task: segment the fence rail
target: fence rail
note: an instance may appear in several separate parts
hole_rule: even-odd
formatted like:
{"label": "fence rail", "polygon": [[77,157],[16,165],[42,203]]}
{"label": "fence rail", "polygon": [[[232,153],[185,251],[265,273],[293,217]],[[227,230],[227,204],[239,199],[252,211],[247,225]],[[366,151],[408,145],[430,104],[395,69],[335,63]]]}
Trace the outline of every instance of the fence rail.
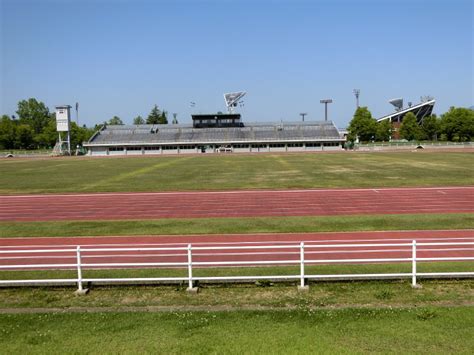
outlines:
{"label": "fence rail", "polygon": [[[19,249],[0,250],[0,270],[62,269],[76,270],[77,278],[58,279],[50,278],[30,280],[25,279],[11,280],[0,280],[0,286],[42,284],[76,284],[79,291],[83,291],[85,283],[104,282],[109,283],[140,282],[186,282],[191,290],[197,281],[237,281],[270,279],[275,280],[297,280],[301,288],[307,287],[307,280],[379,278],[411,278],[411,284],[416,287],[418,277],[474,277],[474,271],[452,272],[418,272],[417,267],[419,262],[451,261],[474,261],[474,255],[474,242],[418,242],[414,240],[410,242],[394,243],[384,243],[318,244],[301,242],[296,244],[270,245],[194,246],[190,244],[179,247],[119,247],[103,248],[78,246],[71,248]],[[403,273],[337,274],[309,274],[304,271],[307,265],[326,264],[396,263],[401,262],[411,263],[411,272]],[[122,269],[139,267],[174,268],[186,270],[187,276],[177,277],[88,278],[83,275],[84,269],[107,268]],[[272,266],[299,265],[299,273],[292,275],[268,275],[194,276],[193,271],[197,268],[207,267]],[[321,255],[332,253],[362,253],[387,252],[395,255],[387,257],[357,258],[340,257],[331,259],[326,258],[318,259],[313,257],[315,249]],[[112,260],[114,262],[85,262],[88,258],[116,259],[125,258],[149,257],[177,259],[169,261],[128,262]],[[429,254],[421,258],[419,253],[431,253],[441,250],[428,247],[452,247],[444,250],[447,256],[433,256]],[[46,263],[25,263],[30,258],[42,258]],[[52,262],[48,257],[73,260],[71,262]],[[263,260],[257,258],[264,254],[272,258]],[[98,253],[124,252],[118,256],[114,254],[99,254]],[[148,252],[148,254],[126,254],[130,252]],[[464,248],[451,248],[454,246],[463,246]],[[23,263],[15,263],[17,259]],[[237,254],[236,251],[245,251]],[[209,252],[204,254],[199,251]]]}

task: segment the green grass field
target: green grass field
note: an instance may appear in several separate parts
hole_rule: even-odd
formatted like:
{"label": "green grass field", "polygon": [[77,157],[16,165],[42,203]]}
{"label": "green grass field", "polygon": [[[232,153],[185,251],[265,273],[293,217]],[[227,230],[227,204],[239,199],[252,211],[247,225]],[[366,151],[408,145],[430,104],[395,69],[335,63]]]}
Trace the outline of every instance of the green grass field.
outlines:
{"label": "green grass field", "polygon": [[[474,284],[472,280],[422,280],[423,289],[411,289],[409,280],[388,281],[328,282],[311,283],[308,293],[298,293],[295,282],[228,285],[202,285],[199,295],[185,293],[186,285],[164,286],[95,286],[86,297],[73,296],[74,287],[0,288],[0,348],[2,353],[261,353],[471,353],[473,348]],[[0,194],[18,194],[74,192],[202,190],[253,189],[435,186],[459,186],[474,185],[474,154],[462,152],[417,152],[392,153],[285,154],[124,158],[70,158],[23,160],[0,160]],[[420,214],[358,216],[139,220],[135,221],[80,221],[16,223],[0,221],[0,237],[97,236],[118,235],[270,233],[393,230],[474,229],[474,216],[470,214]],[[409,264],[364,265],[327,265],[307,266],[306,272],[317,274],[387,272],[410,272]],[[84,270],[84,277],[144,277],[180,275],[185,272],[177,270],[136,269],[132,270]],[[297,267],[195,270],[195,276],[240,274],[247,275],[298,274]],[[39,278],[75,278],[75,271],[1,271],[0,279]],[[418,264],[418,272],[472,271],[472,262]],[[13,311],[21,311],[27,314],[6,314]],[[146,312],[150,307],[159,312]]]}
{"label": "green grass field", "polygon": [[[255,283],[219,284],[201,283],[198,295],[190,295],[185,291],[187,284],[135,286],[107,286],[93,285],[90,293],[85,297],[75,297],[73,293],[77,285],[53,287],[0,288],[0,308],[20,308],[29,307],[69,309],[73,307],[83,307],[93,309],[100,307],[114,308],[129,307],[165,306],[179,308],[193,307],[210,308],[214,307],[245,308],[269,307],[277,309],[290,308],[305,303],[320,307],[354,307],[358,306],[371,307],[398,306],[411,307],[423,305],[461,305],[471,302],[474,296],[474,283],[470,280],[438,280],[418,279],[424,287],[420,289],[411,289],[409,277],[402,280],[384,281],[358,281],[354,282],[338,281],[325,282],[319,281],[311,281],[309,291],[304,294],[297,292],[297,280],[271,283],[267,280]],[[332,274],[407,273],[411,272],[411,265],[404,263],[394,264],[324,265],[312,265],[305,268],[307,274],[325,275]],[[194,277],[211,276],[259,275],[263,276],[280,275],[299,275],[299,269],[295,266],[280,266],[280,267],[195,269],[193,273]],[[186,270],[166,269],[128,269],[124,270],[86,270],[82,273],[85,278],[179,277],[186,277]],[[46,271],[0,271],[0,278],[5,280],[26,279],[52,279],[77,278],[76,271]],[[417,272],[441,272],[472,271],[474,262],[441,262],[437,263],[419,263]]]}
{"label": "green grass field", "polygon": [[307,307],[300,310],[280,311],[176,312],[160,313],[128,312],[124,313],[16,314],[0,315],[0,346],[3,353],[140,353],[185,354],[268,353],[276,354],[341,353],[365,353],[369,352],[384,353],[471,353],[474,346],[473,328],[474,308],[448,308],[430,307],[417,309],[351,309],[315,310]]}
{"label": "green grass field", "polygon": [[216,218],[140,220],[100,221],[65,221],[43,222],[0,222],[0,237],[53,237],[76,236],[161,235],[218,234],[280,233],[334,232],[341,231],[372,231],[395,230],[431,230],[454,229],[474,229],[474,214],[419,214],[417,215],[384,215],[362,216],[275,217],[235,218]]}
{"label": "green grass field", "polygon": [[420,152],[375,153],[292,154],[187,156],[171,157],[97,158],[66,158],[29,160],[23,159],[9,160],[5,159],[0,161],[0,194],[118,191],[216,190],[239,189],[318,188],[367,187],[424,186],[457,186],[474,184],[474,154],[463,152]]}

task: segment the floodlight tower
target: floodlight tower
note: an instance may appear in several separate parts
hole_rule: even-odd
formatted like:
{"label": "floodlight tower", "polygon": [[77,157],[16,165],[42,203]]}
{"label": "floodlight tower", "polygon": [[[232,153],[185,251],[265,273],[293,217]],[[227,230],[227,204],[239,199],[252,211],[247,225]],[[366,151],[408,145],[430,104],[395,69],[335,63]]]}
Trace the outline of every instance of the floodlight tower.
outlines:
{"label": "floodlight tower", "polygon": [[324,99],[319,101],[321,102],[319,103],[325,104],[325,121],[327,121],[328,115],[327,105],[330,103],[334,102],[333,101],[332,99]]}
{"label": "floodlight tower", "polygon": [[403,98],[397,98],[389,100],[389,103],[393,105],[394,106],[396,111],[399,111],[403,109]]}
{"label": "floodlight tower", "polygon": [[227,109],[229,114],[234,114],[235,112],[235,107],[239,104],[243,105],[243,102],[240,100],[245,96],[246,92],[244,90],[243,92],[239,92],[229,93],[224,94],[224,98],[226,103]]}
{"label": "floodlight tower", "polygon": [[308,113],[300,113],[300,116],[302,116],[302,120],[304,123],[304,118],[307,114],[308,116]]}
{"label": "floodlight tower", "polygon": [[354,89],[353,92],[356,98],[356,108],[357,108],[361,107],[359,105],[359,101],[360,89]]}

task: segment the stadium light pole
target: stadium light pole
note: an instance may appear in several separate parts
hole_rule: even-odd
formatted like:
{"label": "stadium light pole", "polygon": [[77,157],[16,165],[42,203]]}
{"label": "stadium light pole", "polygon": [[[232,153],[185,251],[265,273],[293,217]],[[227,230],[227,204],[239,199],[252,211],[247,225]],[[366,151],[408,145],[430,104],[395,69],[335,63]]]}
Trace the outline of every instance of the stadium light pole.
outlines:
{"label": "stadium light pole", "polygon": [[302,116],[302,120],[304,123],[304,117],[309,113],[300,113],[300,116]]}
{"label": "stadium light pole", "polygon": [[359,108],[359,101],[360,89],[354,89],[353,92],[356,98],[356,108]]}
{"label": "stadium light pole", "polygon": [[330,103],[334,102],[333,101],[332,99],[323,99],[325,100],[320,100],[320,103],[325,104],[325,121],[327,121],[328,115],[327,105]]}

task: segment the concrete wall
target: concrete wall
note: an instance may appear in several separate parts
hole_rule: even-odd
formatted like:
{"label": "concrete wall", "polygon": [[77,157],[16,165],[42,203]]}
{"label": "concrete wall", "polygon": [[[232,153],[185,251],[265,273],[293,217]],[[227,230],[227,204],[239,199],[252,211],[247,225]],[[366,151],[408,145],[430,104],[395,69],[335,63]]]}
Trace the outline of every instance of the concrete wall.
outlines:
{"label": "concrete wall", "polygon": [[[165,155],[188,154],[203,154],[198,147],[191,149],[161,149],[158,147],[152,150],[148,149],[134,150],[128,150],[118,151],[110,150],[105,147],[93,147],[89,149],[88,155],[96,156],[115,155],[142,155],[161,154]],[[325,151],[335,151],[343,149],[341,144],[334,146],[325,146],[322,142],[320,147],[315,147],[310,146],[294,147],[285,145],[284,147],[271,147],[267,145],[263,147],[233,148],[231,152],[227,152],[222,154],[245,153],[253,152],[251,153],[274,152],[302,152],[306,151],[310,152]],[[205,154],[213,154],[218,152],[214,147],[206,148]]]}

